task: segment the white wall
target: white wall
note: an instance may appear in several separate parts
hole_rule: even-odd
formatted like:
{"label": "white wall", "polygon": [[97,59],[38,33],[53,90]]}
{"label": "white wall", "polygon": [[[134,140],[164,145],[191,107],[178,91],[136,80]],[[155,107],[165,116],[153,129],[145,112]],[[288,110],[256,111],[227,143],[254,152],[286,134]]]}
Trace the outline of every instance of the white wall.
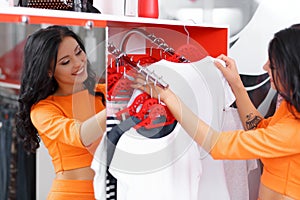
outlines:
{"label": "white wall", "polygon": [[101,13],[105,14],[120,15],[124,15],[124,2],[126,2],[126,0],[109,0],[111,1],[103,0],[94,0],[93,6],[94,5],[99,11],[100,9]]}
{"label": "white wall", "polygon": [[[184,21],[191,20],[196,23],[223,24],[229,24],[230,28],[231,35],[234,35],[240,31],[247,23],[251,18],[253,14],[261,0],[199,0],[195,1],[187,0],[159,0],[159,19],[173,19],[180,20]],[[109,14],[121,16],[132,16],[136,17],[137,15],[138,0],[112,0],[108,1],[104,0],[94,0],[94,6],[98,9],[104,14]]]}

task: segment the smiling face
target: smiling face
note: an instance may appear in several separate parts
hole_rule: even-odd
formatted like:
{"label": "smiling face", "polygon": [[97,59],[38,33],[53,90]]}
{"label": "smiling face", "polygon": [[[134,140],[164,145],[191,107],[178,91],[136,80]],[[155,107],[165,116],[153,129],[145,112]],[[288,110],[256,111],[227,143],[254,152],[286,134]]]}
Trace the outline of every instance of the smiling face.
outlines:
{"label": "smiling face", "polygon": [[68,95],[83,89],[83,82],[88,78],[87,69],[87,58],[85,53],[80,47],[76,40],[72,37],[65,37],[60,44],[58,49],[56,66],[54,74],[54,77],[58,83],[59,86],[56,92],[57,95]]}

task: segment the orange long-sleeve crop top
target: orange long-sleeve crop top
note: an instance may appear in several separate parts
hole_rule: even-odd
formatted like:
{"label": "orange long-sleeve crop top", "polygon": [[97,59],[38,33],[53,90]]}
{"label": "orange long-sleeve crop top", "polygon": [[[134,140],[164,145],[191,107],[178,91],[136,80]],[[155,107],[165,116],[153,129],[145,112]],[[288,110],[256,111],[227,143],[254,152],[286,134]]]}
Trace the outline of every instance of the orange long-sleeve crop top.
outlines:
{"label": "orange long-sleeve crop top", "polygon": [[[82,122],[105,108],[101,100],[102,100],[100,96],[94,96],[89,93],[88,90],[84,90],[68,96],[50,96],[34,105],[31,110],[31,119],[33,124],[36,128],[51,157],[56,172],[73,169],[90,166],[93,158],[92,154],[81,142],[79,133],[80,127]],[[98,84],[96,90],[104,93],[104,97],[106,93],[106,84]]]}
{"label": "orange long-sleeve crop top", "polygon": [[[263,173],[260,181],[266,186],[273,190],[296,199],[300,199],[300,118],[297,119],[289,110],[287,101],[283,101],[273,117],[262,120],[259,124],[257,129],[248,131],[239,130],[235,131],[222,132],[216,142],[211,151],[212,157],[216,159],[260,159],[264,165]],[[297,117],[300,117],[300,114],[296,112]]]}

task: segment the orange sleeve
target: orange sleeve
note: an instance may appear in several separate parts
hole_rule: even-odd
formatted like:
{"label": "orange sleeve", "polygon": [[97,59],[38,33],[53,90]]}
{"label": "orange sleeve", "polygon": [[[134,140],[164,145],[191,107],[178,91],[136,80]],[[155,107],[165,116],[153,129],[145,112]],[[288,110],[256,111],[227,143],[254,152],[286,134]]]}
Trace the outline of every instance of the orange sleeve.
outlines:
{"label": "orange sleeve", "polygon": [[59,142],[74,146],[84,147],[81,141],[80,136],[80,130],[81,122],[75,119],[70,119],[63,115],[62,111],[58,107],[53,104],[50,104],[45,101],[39,103],[32,108],[31,113],[31,121],[38,131],[40,135],[44,135],[51,140],[55,140]]}
{"label": "orange sleeve", "polygon": [[[258,128],[254,130],[246,131],[241,130],[235,131],[222,132],[217,139],[216,144],[212,147],[211,154],[213,158],[218,159],[247,159],[268,158],[284,156],[300,153],[300,136],[299,132],[300,128],[300,124],[298,120],[290,118],[283,118],[275,123],[264,128]],[[263,122],[268,124],[268,121]]]}
{"label": "orange sleeve", "polygon": [[95,90],[97,92],[102,92],[106,98],[106,84],[97,84]]}
{"label": "orange sleeve", "polygon": [[269,117],[269,118],[261,120],[257,127],[258,128],[263,128],[267,127],[272,119],[272,117]]}

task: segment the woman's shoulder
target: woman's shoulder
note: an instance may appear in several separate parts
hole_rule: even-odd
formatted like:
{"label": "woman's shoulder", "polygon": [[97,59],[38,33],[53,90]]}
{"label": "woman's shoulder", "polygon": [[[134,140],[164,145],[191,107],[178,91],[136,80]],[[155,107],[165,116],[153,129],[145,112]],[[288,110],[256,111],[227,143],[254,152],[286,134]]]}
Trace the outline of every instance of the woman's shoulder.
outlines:
{"label": "woman's shoulder", "polygon": [[41,100],[37,103],[33,105],[31,109],[33,110],[34,109],[42,109],[40,108],[47,109],[57,107],[58,107],[56,101],[54,100],[54,96],[49,96],[46,98]]}

